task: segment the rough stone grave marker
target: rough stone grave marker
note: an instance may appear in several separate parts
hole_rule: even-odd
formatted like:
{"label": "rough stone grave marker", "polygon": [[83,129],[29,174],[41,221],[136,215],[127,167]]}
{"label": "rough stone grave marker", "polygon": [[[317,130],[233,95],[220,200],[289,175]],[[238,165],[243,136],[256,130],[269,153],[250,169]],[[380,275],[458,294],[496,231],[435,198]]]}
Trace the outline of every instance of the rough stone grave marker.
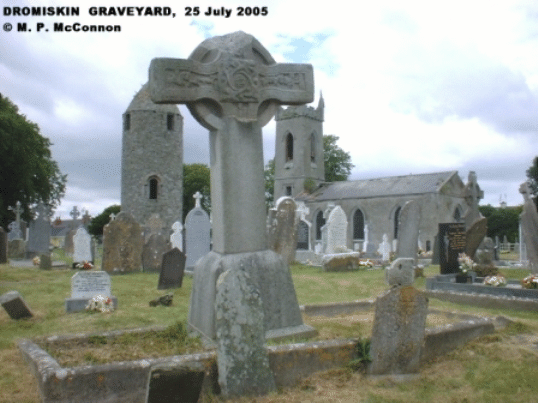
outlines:
{"label": "rough stone grave marker", "polygon": [[102,268],[107,272],[113,274],[124,274],[134,272],[140,272],[142,268],[141,254],[143,245],[143,238],[141,228],[131,215],[125,212],[120,212],[114,220],[105,225],[103,232],[103,249]]}
{"label": "rough stone grave marker", "polygon": [[142,256],[142,264],[144,272],[158,272],[160,271],[163,259],[163,255],[171,249],[171,245],[168,239],[164,235],[155,233],[150,235],[143,247]]}
{"label": "rough stone grave marker", "polygon": [[294,261],[296,253],[298,237],[298,218],[296,212],[296,204],[291,197],[283,197],[276,201],[274,214],[269,231],[269,248],[284,257],[288,264]]}
{"label": "rough stone grave marker", "polygon": [[347,218],[343,210],[340,206],[336,206],[331,210],[326,223],[326,238],[327,236],[325,254],[333,254],[346,251],[347,249],[347,224],[348,226]]}
{"label": "rough stone grave marker", "polygon": [[18,291],[10,291],[0,296],[0,303],[5,310],[11,318],[16,320],[19,319],[28,318],[34,316],[26,303]]}
{"label": "rough stone grave marker", "polygon": [[208,214],[201,208],[201,201],[202,195],[198,192],[193,196],[196,200],[195,207],[187,214],[185,222],[186,232],[186,270],[192,272],[197,261],[201,258],[209,253],[211,241],[211,224]]}
{"label": "rough stone grave marker", "polygon": [[76,312],[84,310],[89,300],[96,295],[102,295],[111,298],[113,302],[114,309],[117,309],[117,298],[112,295],[111,290],[111,280],[109,275],[104,271],[82,271],[74,274],[71,279],[71,297],[65,300],[66,313]]}
{"label": "rough stone grave marker", "polygon": [[264,331],[287,331],[289,335],[299,335],[313,330],[303,324],[290,272],[282,257],[267,249],[263,167],[262,127],[270,121],[280,104],[304,104],[313,100],[313,70],[310,65],[292,64],[277,64],[266,49],[253,37],[242,31],[223,36],[211,38],[201,43],[186,60],[161,58],[152,60],[149,75],[150,94],[155,103],[185,103],[197,121],[210,131],[212,222],[213,249],[196,263],[189,313],[189,325],[211,339],[215,338],[215,312],[216,284],[219,275],[228,269],[240,267],[247,271],[260,291],[264,312]]}
{"label": "rough stone grave marker", "polygon": [[73,250],[74,248],[73,259],[74,263],[93,262],[91,247],[91,237],[84,227],[79,227],[73,237]]}
{"label": "rough stone grave marker", "polygon": [[538,273],[538,213],[535,204],[530,196],[531,194],[527,183],[523,183],[519,190],[524,199],[523,211],[520,218],[522,238],[526,247],[526,257],[529,263],[529,268],[533,274]]}
{"label": "rough stone grave marker", "polygon": [[466,245],[465,232],[465,224],[461,223],[440,223],[439,226],[438,238],[439,242],[439,255],[440,273],[445,274],[458,273],[459,271],[458,255],[465,252]]}
{"label": "rough stone grave marker", "polygon": [[400,258],[409,258],[416,259],[418,250],[418,240],[421,216],[420,206],[417,201],[412,200],[405,203],[401,210],[399,217],[398,238],[396,256]]}
{"label": "rough stone grave marker", "polygon": [[161,269],[157,287],[159,290],[173,288],[181,287],[185,268],[186,255],[177,248],[173,248],[173,249],[163,254]]}
{"label": "rough stone grave marker", "polygon": [[30,223],[28,240],[26,249],[28,257],[33,257],[40,254],[49,253],[51,232],[50,213],[49,209],[44,204],[40,203],[35,210],[36,218]]}

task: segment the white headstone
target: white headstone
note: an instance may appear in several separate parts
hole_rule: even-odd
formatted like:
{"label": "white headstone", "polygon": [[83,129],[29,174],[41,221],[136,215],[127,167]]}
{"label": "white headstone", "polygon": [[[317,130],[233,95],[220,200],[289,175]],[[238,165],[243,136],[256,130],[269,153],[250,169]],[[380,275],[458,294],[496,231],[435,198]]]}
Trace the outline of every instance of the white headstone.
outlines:
{"label": "white headstone", "polygon": [[171,234],[170,239],[171,244],[173,250],[173,248],[177,248],[181,251],[183,251],[183,226],[180,221],[176,221],[172,226],[173,233]]}
{"label": "white headstone", "polygon": [[325,252],[327,254],[332,254],[344,251],[347,247],[347,219],[344,211],[340,206],[336,206],[330,213],[327,221],[326,228],[327,240]]}
{"label": "white headstone", "polygon": [[79,272],[72,276],[71,283],[71,298],[83,299],[87,298],[91,298],[96,295],[111,296],[111,283],[110,276],[105,271],[87,271],[85,272]]}
{"label": "white headstone", "polygon": [[389,243],[387,234],[383,234],[383,240],[379,247],[378,251],[382,256],[382,260],[385,261],[389,261],[390,257],[391,247],[390,241]]}
{"label": "white headstone", "polygon": [[80,227],[76,232],[76,233],[73,237],[73,247],[74,245],[73,261],[77,263],[86,261],[87,262],[93,261],[91,250],[91,237],[88,233],[84,227]]}
{"label": "white headstone", "polygon": [[211,226],[208,214],[201,207],[195,207],[188,213],[185,221],[186,231],[186,268],[187,271],[192,271],[196,262],[202,257],[209,253],[211,240],[210,237]]}

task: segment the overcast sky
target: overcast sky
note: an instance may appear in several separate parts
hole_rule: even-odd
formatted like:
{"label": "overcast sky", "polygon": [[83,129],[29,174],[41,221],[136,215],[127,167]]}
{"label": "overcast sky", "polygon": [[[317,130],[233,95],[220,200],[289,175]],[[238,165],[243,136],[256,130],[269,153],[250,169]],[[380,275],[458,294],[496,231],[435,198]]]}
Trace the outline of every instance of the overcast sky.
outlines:
{"label": "overcast sky", "polygon": [[[254,35],[278,62],[311,63],[314,68],[316,106],[322,91],[325,102],[324,133],[340,136],[339,146],[351,154],[354,166],[350,179],[363,179],[386,176],[457,170],[466,183],[469,171],[475,171],[486,198],[480,203],[498,206],[500,197],[511,205],[523,203],[518,188],[538,151],[538,1],[525,1],[336,1],[324,2],[271,0],[165,2],[115,1],[108,2],[32,1],[32,6],[79,6],[81,16],[6,16],[3,2],[0,38],[0,93],[10,98],[28,118],[40,126],[42,134],[53,142],[52,153],[62,172],[68,175],[67,192],[55,216],[67,217],[74,204],[95,216],[112,203],[120,203],[122,114],[147,78],[149,63],[155,57],[186,58],[206,38],[241,30]],[[208,132],[197,124],[184,106],[179,106],[184,118],[184,163],[209,163]],[[169,6],[176,17],[99,17],[90,15],[89,8],[105,3],[110,6]],[[53,32],[54,22],[121,25],[121,33]],[[274,157],[275,124],[272,120],[264,129],[264,161]],[[237,16],[237,6],[266,6],[267,16]],[[203,16],[209,6],[219,9],[224,5],[232,10],[230,17]],[[186,6],[199,6],[201,17],[186,16]],[[17,32],[17,23],[26,22],[31,32]],[[28,7],[28,1],[9,1],[10,6]],[[6,33],[5,23],[11,23],[15,29]],[[46,27],[36,33],[39,21]]]}

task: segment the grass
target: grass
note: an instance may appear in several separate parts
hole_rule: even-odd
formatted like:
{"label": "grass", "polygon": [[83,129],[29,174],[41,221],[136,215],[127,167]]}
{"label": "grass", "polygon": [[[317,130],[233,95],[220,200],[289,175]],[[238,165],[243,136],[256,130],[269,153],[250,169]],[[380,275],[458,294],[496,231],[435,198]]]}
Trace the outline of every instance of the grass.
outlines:
{"label": "grass", "polygon": [[[403,384],[372,380],[347,368],[317,374],[296,387],[256,400],[262,402],[286,402],[301,401],[324,402],[430,402],[535,402],[538,391],[538,351],[534,343],[538,343],[538,313],[483,309],[430,299],[430,306],[437,309],[492,316],[505,315],[517,323],[502,331],[473,342],[454,352],[427,364],[417,380]],[[174,290],[174,301],[171,307],[149,307],[149,301],[167,293],[156,289],[159,275],[143,273],[112,277],[112,292],[119,300],[119,309],[111,314],[65,313],[64,301],[70,294],[70,278],[76,272],[71,270],[58,270],[42,271],[36,268],[17,268],[0,264],[0,294],[13,290],[19,291],[35,314],[32,319],[16,321],[10,319],[5,310],[0,310],[0,402],[38,402],[37,382],[15,346],[17,338],[34,338],[47,335],[114,330],[161,325],[172,329],[177,322],[186,321],[192,282],[191,277],[185,277],[182,288]],[[386,289],[383,270],[367,270],[343,273],[325,273],[319,268],[302,265],[292,265],[292,273],[299,304],[313,304],[350,301],[375,297]],[[320,338],[349,337],[369,337],[371,319],[360,314],[331,318],[305,317],[305,321],[320,330]],[[507,278],[520,279],[529,273],[524,269],[500,269]],[[81,359],[88,363],[100,362],[101,358],[85,350]],[[436,265],[425,269],[426,277],[440,273]],[[416,288],[424,288],[425,278],[418,278],[415,283]],[[96,349],[103,346],[103,340],[96,337],[93,341]],[[171,339],[161,338],[163,347],[179,337],[175,335]],[[135,344],[126,336],[125,345]],[[219,401],[215,396],[207,401]]]}

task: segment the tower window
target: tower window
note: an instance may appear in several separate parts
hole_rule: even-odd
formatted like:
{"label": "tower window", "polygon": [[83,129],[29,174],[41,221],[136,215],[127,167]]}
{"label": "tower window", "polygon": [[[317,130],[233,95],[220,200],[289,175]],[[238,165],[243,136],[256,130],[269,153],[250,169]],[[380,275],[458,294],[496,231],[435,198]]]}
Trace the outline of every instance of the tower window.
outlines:
{"label": "tower window", "polygon": [[170,113],[168,114],[167,115],[167,130],[171,131],[174,130],[174,115]]}
{"label": "tower window", "polygon": [[293,146],[294,148],[293,141],[293,135],[290,133],[288,133],[286,137],[286,162],[294,160],[293,159],[293,151],[294,153]]}
{"label": "tower window", "polygon": [[126,131],[130,130],[130,114],[128,113],[124,115],[123,126],[123,130]]}
{"label": "tower window", "polygon": [[149,199],[156,200],[158,196],[158,182],[157,178],[153,177],[149,179]]}
{"label": "tower window", "polygon": [[316,162],[316,143],[315,145],[316,139],[314,133],[312,133],[310,137],[310,147],[311,145],[310,156],[311,162]]}

